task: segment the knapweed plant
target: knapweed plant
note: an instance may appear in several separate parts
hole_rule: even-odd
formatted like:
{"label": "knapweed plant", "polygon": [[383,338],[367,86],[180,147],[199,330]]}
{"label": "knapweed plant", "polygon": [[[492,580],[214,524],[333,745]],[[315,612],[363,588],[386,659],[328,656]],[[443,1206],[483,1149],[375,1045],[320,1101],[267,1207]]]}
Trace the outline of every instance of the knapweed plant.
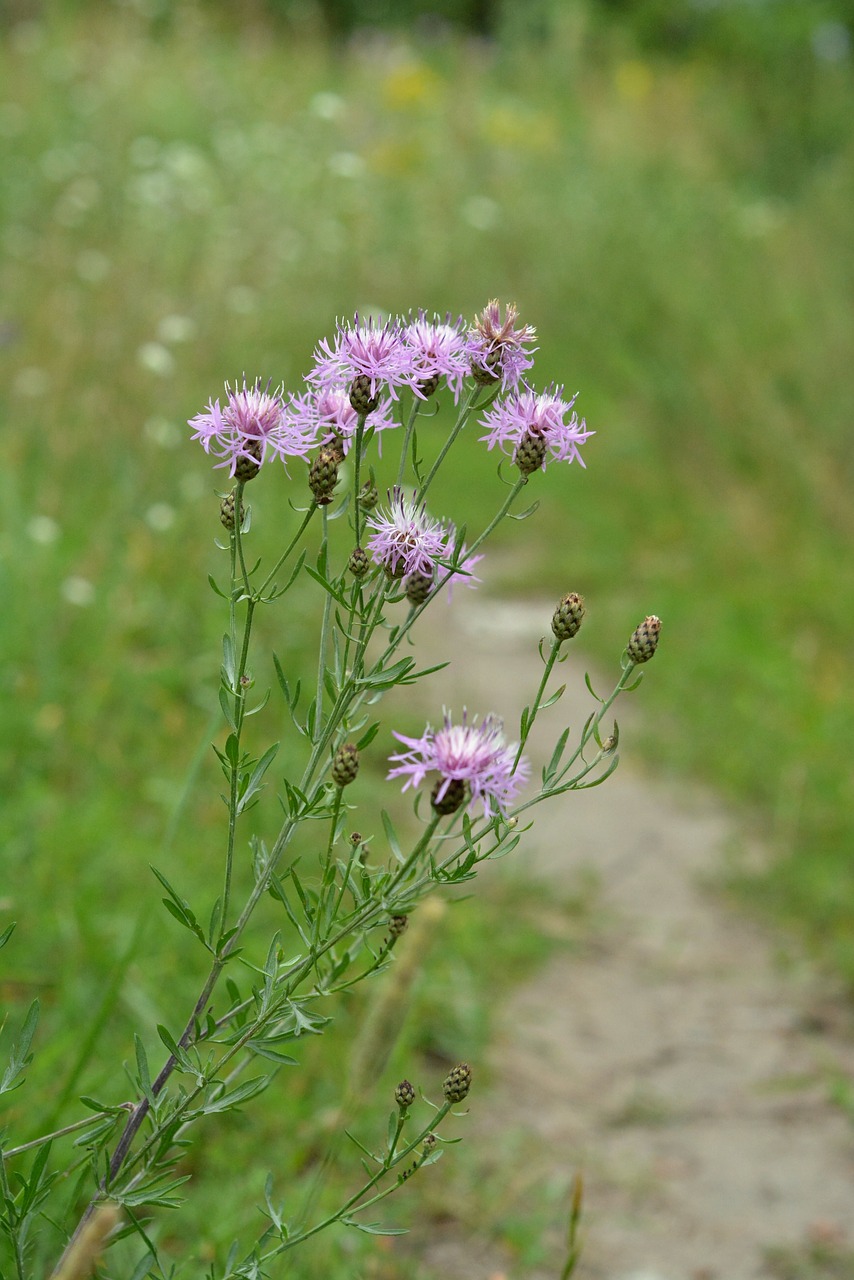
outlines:
{"label": "knapweed plant", "polygon": [[[104,1276],[160,1277],[177,1273],[159,1243],[165,1219],[191,1190],[185,1155],[195,1132],[269,1087],[281,1092],[283,1112],[303,1037],[322,1034],[334,1011],[334,997],[391,966],[396,942],[427,894],[474,879],[482,863],[513,851],[536,804],[604,781],[617,765],[617,728],[605,718],[657,647],[659,620],[648,616],[629,639],[615,689],[598,704],[572,743],[565,727],[534,787],[524,749],[535,722],[564,692],[549,683],[585,613],[580,594],[563,593],[539,651],[541,671],[513,742],[490,708],[444,707],[440,667],[418,668],[418,619],[439,595],[477,583],[487,539],[505,518],[521,516],[520,501],[547,465],[577,462],[591,434],[560,386],[538,391],[528,380],[536,334],[492,301],[472,325],[425,317],[339,324],[334,340],[321,342],[301,392],[243,379],[189,423],[222,478],[223,572],[210,582],[226,618],[219,695],[224,727],[216,746],[226,804],[221,879],[209,902],[189,904],[159,870],[164,907],[197,944],[198,994],[181,1025],[158,1027],[163,1061],[150,1064],[140,1036],[129,1061],[116,1067],[130,1076],[129,1100],[112,1107],[84,1097],[78,1117],[55,1132],[33,1137],[26,1124],[39,1108],[15,1107],[20,1134],[3,1133],[2,1174],[4,1277],[79,1276],[98,1266]],[[442,1155],[444,1120],[468,1096],[472,1069],[463,1061],[444,1078],[441,1101],[432,1102],[406,1079],[394,1089],[386,1134],[354,1137],[363,1167],[344,1203],[318,1213],[270,1174],[256,1231],[210,1264],[210,1280],[280,1275],[288,1252],[330,1226],[385,1231],[377,1204]],[[296,586],[303,616],[306,582],[316,593],[316,664],[309,673],[286,670],[275,658],[272,694],[284,701],[298,769],[277,770],[278,744],[263,740],[266,693],[254,689],[253,629],[259,610],[277,610],[284,629]],[[495,514],[483,529],[458,528],[433,507],[434,481],[464,429],[504,455],[496,482],[491,465],[471,483],[495,485]],[[384,694],[433,675],[435,713],[420,735],[397,732],[374,717]],[[273,564],[253,556],[249,485],[278,489],[283,548]],[[367,756],[414,798],[412,821],[397,823],[360,794],[359,770]],[[35,1004],[18,1028],[0,1089],[21,1086],[35,1040],[38,1008]],[[260,949],[247,927],[262,900],[273,900],[280,925]],[[277,828],[257,829],[259,792],[273,786],[281,803]],[[238,894],[235,867],[252,863],[251,890]],[[381,497],[375,477],[382,469],[391,485]],[[44,1237],[60,1244],[46,1257]]]}

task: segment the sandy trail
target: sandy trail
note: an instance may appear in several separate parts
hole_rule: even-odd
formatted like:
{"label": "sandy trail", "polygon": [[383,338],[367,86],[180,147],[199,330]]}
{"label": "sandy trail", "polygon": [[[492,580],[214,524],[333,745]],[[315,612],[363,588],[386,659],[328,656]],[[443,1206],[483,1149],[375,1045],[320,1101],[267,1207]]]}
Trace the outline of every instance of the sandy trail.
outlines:
{"label": "sandy trail", "polygon": [[[690,796],[631,769],[643,756],[643,722],[655,714],[654,663],[641,690],[618,703],[623,763],[606,785],[539,809],[523,853],[535,873],[569,885],[586,864],[598,869],[607,922],[586,954],[559,954],[533,980],[509,994],[490,1059],[494,1088],[473,1107],[465,1140],[482,1142],[499,1126],[529,1134],[531,1159],[544,1173],[581,1168],[585,1177],[584,1251],[579,1280],[767,1280],[766,1249],[818,1240],[841,1246],[854,1238],[854,1126],[830,1099],[830,1081],[841,1071],[854,1079],[854,1039],[846,1012],[804,969],[781,971],[774,942],[757,924],[739,915],[710,889],[727,841],[738,835],[731,818],[710,798]],[[537,639],[547,630],[553,603],[513,605],[466,593],[450,610],[437,603],[417,640],[419,662],[453,658],[451,670],[436,678],[430,694],[479,711],[501,711],[511,733],[538,677]],[[523,1275],[508,1255],[482,1241],[443,1238],[424,1259],[452,1280],[495,1280]],[[593,704],[583,686],[582,658],[574,655],[559,671],[570,687],[548,724],[582,724]],[[556,1230],[553,1263],[525,1280],[559,1274],[560,1248]],[[803,1272],[806,1277],[843,1276],[836,1270]],[[540,761],[556,730],[541,738]]]}

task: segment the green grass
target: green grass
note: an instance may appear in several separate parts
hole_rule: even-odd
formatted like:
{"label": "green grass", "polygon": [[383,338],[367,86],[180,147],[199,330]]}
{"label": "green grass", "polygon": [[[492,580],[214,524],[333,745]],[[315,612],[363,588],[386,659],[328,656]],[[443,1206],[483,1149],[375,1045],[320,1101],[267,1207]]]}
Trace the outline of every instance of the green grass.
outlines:
{"label": "green grass", "polygon": [[[502,530],[502,590],[586,594],[590,614],[581,635],[593,661],[615,657],[645,612],[664,617],[662,646],[642,695],[656,714],[644,739],[625,748],[650,766],[703,778],[746,812],[775,855],[768,872],[741,885],[762,909],[797,929],[854,985],[852,828],[854,687],[848,655],[852,587],[851,322],[852,87],[850,65],[811,65],[784,87],[773,67],[638,55],[627,37],[591,26],[574,7],[549,45],[492,51],[460,44],[397,51],[380,45],[337,52],[248,23],[239,33],[182,7],[171,31],[158,39],[131,11],[11,28],[0,51],[2,420],[0,587],[4,601],[0,757],[5,775],[2,916],[20,921],[0,981],[18,1007],[39,993],[46,1008],[35,1082],[66,1077],[102,990],[142,912],[144,959],[116,978],[121,1000],[99,1044],[126,1054],[130,1024],[179,1016],[195,985],[172,927],[159,918],[152,861],[193,901],[216,896],[222,813],[209,742],[222,624],[205,578],[222,571],[214,477],[183,426],[230,377],[259,372],[294,387],[335,316],[371,307],[474,313],[491,295],[514,300],[541,332],[536,382],[565,381],[597,433],[586,449],[587,471],[535,477],[543,504],[532,521]],[[457,520],[480,526],[497,504],[494,466],[470,440],[436,500]],[[258,479],[253,537],[269,554],[304,491],[295,479]],[[262,623],[263,640],[296,664],[311,650],[310,628],[298,612]],[[275,738],[284,721],[272,706],[263,726]]]}

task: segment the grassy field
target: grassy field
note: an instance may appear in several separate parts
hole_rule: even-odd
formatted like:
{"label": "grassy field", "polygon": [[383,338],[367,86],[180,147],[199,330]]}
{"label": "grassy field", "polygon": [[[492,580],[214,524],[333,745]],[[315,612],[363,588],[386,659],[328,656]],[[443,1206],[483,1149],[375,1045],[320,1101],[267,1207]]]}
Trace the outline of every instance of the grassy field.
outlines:
{"label": "grassy field", "polygon": [[[230,378],[258,373],[296,388],[317,339],[355,309],[477,311],[490,296],[514,299],[541,334],[535,381],[567,383],[597,434],[586,449],[588,471],[544,477],[542,510],[527,525],[524,558],[505,533],[501,589],[585,593],[590,661],[614,657],[643,613],[658,612],[666,623],[652,691],[660,717],[636,759],[706,780],[744,809],[775,857],[762,877],[743,878],[743,892],[809,941],[854,986],[852,823],[854,784],[846,744],[854,739],[854,678],[847,654],[852,593],[851,314],[852,80],[850,63],[809,61],[793,90],[772,67],[639,55],[629,42],[593,29],[578,8],[546,47],[363,43],[345,52],[250,26],[234,33],[187,7],[169,34],[154,36],[134,14],[10,28],[0,51],[2,290],[2,622],[0,755],[5,773],[2,916],[19,920],[19,934],[4,954],[3,993],[17,1003],[44,995],[48,1030],[90,1024],[108,972],[121,993],[98,1043],[123,1054],[130,1024],[153,1021],[153,1000],[166,986],[176,1009],[192,990],[171,928],[159,922],[147,862],[159,864],[189,898],[210,894],[221,813],[209,752],[222,624],[205,579],[218,568],[216,480],[183,425]],[[479,445],[469,442],[444,494],[448,514],[476,526],[495,505]],[[272,523],[292,519],[286,486],[262,475],[253,498],[260,544],[273,546]],[[80,1045],[66,1030],[40,1051],[36,1079],[68,1082]],[[282,657],[298,662],[312,643],[303,621],[269,621],[267,635]],[[122,967],[129,936],[140,927],[147,960]],[[97,1065],[89,1064],[85,1088],[99,1087]]]}

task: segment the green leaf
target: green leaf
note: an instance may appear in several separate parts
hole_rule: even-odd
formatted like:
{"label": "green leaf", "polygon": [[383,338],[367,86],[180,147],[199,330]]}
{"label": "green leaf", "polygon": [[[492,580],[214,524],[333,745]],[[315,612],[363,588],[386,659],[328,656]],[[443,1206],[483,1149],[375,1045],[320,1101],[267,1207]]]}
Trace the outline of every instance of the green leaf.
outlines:
{"label": "green leaf", "polygon": [[255,1096],[267,1088],[271,1080],[271,1076],[259,1076],[245,1082],[234,1089],[211,1100],[206,1100],[199,1110],[197,1114],[215,1114],[234,1109],[241,1103]]}
{"label": "green leaf", "polygon": [[358,750],[363,751],[375,738],[380,728],[380,722],[373,722],[358,741],[356,744]]}
{"label": "green leaf", "polygon": [[341,590],[340,587],[332,583],[321,573],[306,564],[305,569],[308,574],[323,587],[323,589],[345,609],[349,609],[349,602]]}
{"label": "green leaf", "polygon": [[222,668],[225,682],[232,693],[236,691],[236,659],[234,645],[231,637],[228,633],[223,636],[223,661]]}
{"label": "green leaf", "polygon": [[268,749],[257,763],[248,780],[242,796],[237,806],[237,814],[243,812],[250,798],[260,790],[263,778],[278,753],[280,743],[276,742]]}
{"label": "green leaf", "polygon": [[553,777],[556,772],[565,749],[569,734],[569,728],[563,731],[558,739],[551,757],[547,765],[543,770],[542,776],[544,783]]}
{"label": "green leaf", "polygon": [[386,811],[382,809],[381,817],[386,836],[391,852],[398,862],[403,863],[405,859],[400,847],[393,824],[390,817]]}
{"label": "green leaf", "polygon": [[0,949],[7,943],[13,932],[16,926],[16,922],[13,922],[8,926],[0,936]]}
{"label": "green leaf", "polygon": [[343,1225],[349,1226],[368,1234],[380,1236],[397,1236],[408,1234],[408,1230],[403,1228],[398,1228],[384,1227],[377,1223],[361,1223],[354,1218],[348,1216],[340,1219]]}
{"label": "green leaf", "polygon": [[237,727],[235,721],[231,701],[231,697],[229,693],[222,685],[219,690],[219,698],[220,706],[226,721],[232,731],[236,732]]}
{"label": "green leaf", "polygon": [[138,1077],[138,1081],[144,1095],[153,1108],[155,1104],[155,1099],[152,1091],[150,1071],[146,1052],[140,1037],[135,1034],[134,1039]]}
{"label": "green leaf", "polygon": [[175,1178],[170,1174],[159,1174],[145,1184],[126,1190],[117,1190],[113,1187],[110,1192],[112,1198],[123,1205],[131,1208],[146,1205],[168,1207],[178,1207],[183,1201],[172,1194],[178,1187],[190,1180],[191,1175],[185,1175]]}
{"label": "green leaf", "polygon": [[208,574],[208,582],[215,594],[224,599],[228,599],[228,596],[220,589],[212,575]]}
{"label": "green leaf", "polygon": [[38,1000],[33,1000],[23,1024],[17,1044],[13,1044],[10,1056],[9,1064],[0,1082],[0,1094],[10,1091],[21,1086],[24,1082],[22,1073],[32,1060],[32,1056],[29,1051],[38,1022],[40,1006]]}
{"label": "green leaf", "polygon": [[293,1057],[261,1041],[251,1040],[246,1043],[246,1048],[253,1053],[280,1065],[297,1066],[300,1062]]}

